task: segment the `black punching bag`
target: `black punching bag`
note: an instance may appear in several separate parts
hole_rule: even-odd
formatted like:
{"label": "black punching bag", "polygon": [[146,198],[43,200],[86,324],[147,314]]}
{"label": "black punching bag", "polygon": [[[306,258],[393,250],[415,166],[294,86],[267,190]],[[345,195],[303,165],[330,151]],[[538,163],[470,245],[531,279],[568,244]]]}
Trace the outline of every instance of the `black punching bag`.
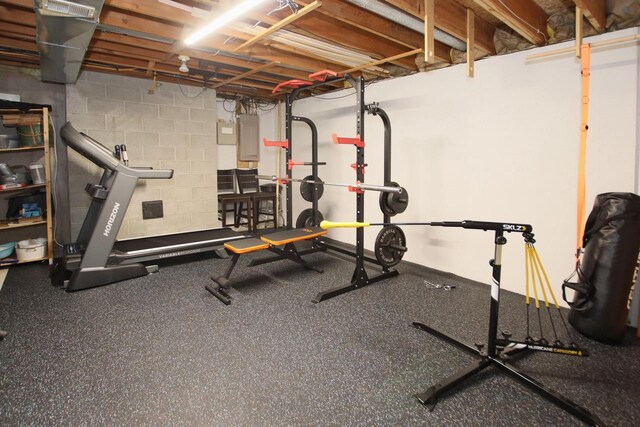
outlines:
{"label": "black punching bag", "polygon": [[578,283],[564,283],[563,288],[568,287],[574,290],[575,294],[572,302],[567,301],[571,308],[568,320],[574,328],[584,335],[599,341],[610,343],[619,343],[624,337],[628,312],[627,304],[640,248],[640,196],[632,193],[605,193],[597,196],[594,206],[586,222],[583,245],[584,251],[578,274]]}

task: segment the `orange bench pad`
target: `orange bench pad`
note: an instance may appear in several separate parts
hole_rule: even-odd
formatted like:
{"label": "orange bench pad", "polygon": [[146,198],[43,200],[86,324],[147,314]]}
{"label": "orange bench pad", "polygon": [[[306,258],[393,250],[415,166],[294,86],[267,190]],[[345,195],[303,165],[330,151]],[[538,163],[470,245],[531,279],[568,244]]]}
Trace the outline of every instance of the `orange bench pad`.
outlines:
{"label": "orange bench pad", "polygon": [[304,240],[308,240],[327,234],[329,231],[318,227],[305,227],[307,228],[292,229],[268,234],[261,237],[261,240],[273,246],[279,246]]}
{"label": "orange bench pad", "polygon": [[243,254],[261,250],[269,248],[269,244],[262,241],[256,238],[247,238],[228,242],[224,244],[224,248],[236,254]]}

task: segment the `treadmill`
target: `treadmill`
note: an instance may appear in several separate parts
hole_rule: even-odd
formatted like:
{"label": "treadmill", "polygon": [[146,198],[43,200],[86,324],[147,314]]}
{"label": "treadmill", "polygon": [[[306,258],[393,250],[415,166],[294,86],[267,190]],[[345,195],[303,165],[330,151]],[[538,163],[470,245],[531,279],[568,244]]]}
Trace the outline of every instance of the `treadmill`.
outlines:
{"label": "treadmill", "polygon": [[104,170],[99,184],[86,184],[85,191],[91,196],[92,200],[76,242],[65,246],[63,257],[53,264],[51,277],[54,285],[64,285],[67,292],[82,290],[142,276],[158,270],[158,266],[142,264],[173,258],[215,251],[219,256],[227,256],[223,246],[225,242],[246,238],[250,235],[236,232],[227,227],[115,241],[138,181],[145,179],[172,179],[173,169],[131,168],[124,164],[105,146],[88,136],[77,131],[69,122],[61,128],[60,134],[67,145]]}

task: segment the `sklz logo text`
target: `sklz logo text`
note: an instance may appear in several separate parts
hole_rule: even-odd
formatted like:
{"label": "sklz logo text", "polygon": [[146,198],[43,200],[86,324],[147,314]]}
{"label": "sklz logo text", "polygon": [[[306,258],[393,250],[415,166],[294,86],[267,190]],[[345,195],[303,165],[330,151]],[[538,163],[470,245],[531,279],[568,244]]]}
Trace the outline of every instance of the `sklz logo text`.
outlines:
{"label": "sklz logo text", "polygon": [[503,224],[503,229],[507,231],[525,232],[527,229],[526,227],[522,225],[508,224]]}
{"label": "sklz logo text", "polygon": [[117,202],[116,202],[109,217],[108,221],[104,230],[103,234],[105,237],[109,237],[110,232],[119,210],[120,206],[121,205]]}

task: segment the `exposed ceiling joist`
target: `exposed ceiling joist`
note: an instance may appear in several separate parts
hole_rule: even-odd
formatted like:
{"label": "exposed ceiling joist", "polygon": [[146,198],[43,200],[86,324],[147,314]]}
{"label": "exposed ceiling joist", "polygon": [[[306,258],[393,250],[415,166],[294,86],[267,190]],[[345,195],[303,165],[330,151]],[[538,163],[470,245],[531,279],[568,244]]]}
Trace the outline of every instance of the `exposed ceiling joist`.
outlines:
{"label": "exposed ceiling joist", "polygon": [[385,58],[380,60],[365,64],[361,66],[354,67],[340,72],[343,73],[352,73],[358,71],[364,70],[367,68],[373,67],[382,64],[386,62],[391,62],[402,58],[408,56],[413,56],[423,52],[423,49],[414,49],[416,50],[409,51],[389,58]]}
{"label": "exposed ceiling joist", "polygon": [[[461,40],[465,40],[467,36],[466,17],[466,8],[454,1],[448,0],[435,0],[434,8],[435,10],[435,27]],[[493,42],[493,38],[495,31],[495,27],[483,19],[476,17],[475,25],[476,45],[482,51],[489,54],[495,54],[495,46]],[[410,14],[419,19],[424,19],[425,10],[424,5],[424,0],[387,0],[388,3]]]}
{"label": "exposed ceiling joist", "polygon": [[0,4],[0,22],[4,22],[34,27],[35,29],[35,14],[24,9],[19,8],[11,6],[7,6]]}
{"label": "exposed ceiling joist", "polygon": [[342,0],[323,0],[323,6],[317,11],[323,14],[349,25],[371,33],[403,46],[414,49],[420,47],[423,40],[420,34],[394,22],[388,20],[378,15],[352,5]]}
{"label": "exposed ceiling joist", "polygon": [[[130,0],[109,0],[109,6],[117,6],[117,8],[105,7],[101,16],[101,23],[118,28],[127,29],[174,40],[181,40],[185,32],[183,24],[188,22],[197,24],[201,22],[181,9],[169,8],[176,11],[162,21],[151,21],[135,15],[131,15],[125,12],[140,11],[151,14],[155,17],[161,13],[156,8],[154,0],[138,0],[135,4]],[[336,69],[341,68],[341,64],[333,63],[310,53],[299,49],[273,42],[268,42],[268,49],[269,55],[265,57],[260,52],[264,51],[261,44],[252,46],[245,54],[267,61],[277,61],[298,67],[305,68],[309,71],[326,68]],[[232,52],[244,41],[248,40],[251,36],[231,28],[225,28],[220,30],[223,36],[215,35],[201,44],[203,48],[218,49],[228,52]],[[226,43],[228,36],[236,37],[240,41],[233,41]]]}
{"label": "exposed ceiling joist", "polygon": [[549,17],[545,11],[533,0],[473,0],[478,4],[495,16],[505,22],[523,37],[532,43],[541,46],[547,44],[547,21]]}
{"label": "exposed ceiling joist", "polygon": [[605,0],[574,0],[576,6],[580,8],[583,14],[598,32],[603,32],[605,29],[606,19]]}
{"label": "exposed ceiling joist", "polygon": [[[597,30],[605,31],[605,0],[552,0],[556,3],[553,7],[548,0],[295,0],[298,8],[273,0],[264,2],[239,19],[221,28],[196,47],[188,47],[182,41],[186,36],[235,3],[231,0],[105,0],[99,19],[99,24],[91,39],[83,65],[85,69],[136,77],[217,88],[220,94],[239,94],[277,99],[269,90],[276,84],[288,79],[307,79],[310,73],[322,69],[347,70],[355,75],[363,74],[366,79],[381,78],[437,68],[424,66],[423,62],[426,32],[427,52],[433,51],[432,61],[438,66],[450,64],[452,57],[464,61],[464,56],[451,49],[467,50],[467,75],[473,75],[477,53],[495,55],[494,36],[497,26],[509,26],[535,44],[546,44],[546,13],[571,10],[575,3],[577,12],[583,13]],[[0,0],[0,64],[34,67],[44,62],[38,51],[34,0]],[[189,72],[180,72],[178,55],[189,56]],[[433,10],[425,28],[425,11],[431,3]]]}
{"label": "exposed ceiling joist", "polygon": [[[142,48],[159,52],[167,52],[168,44],[124,35],[106,32],[97,32],[94,36],[94,40],[101,40],[121,44],[125,50],[130,46]],[[264,62],[251,61],[215,54],[209,53],[195,49],[186,49],[181,52],[191,58],[215,63],[222,67],[229,66],[240,68],[248,68],[248,69],[262,65]],[[306,78],[308,73],[289,68],[277,67],[273,67],[272,72],[279,75],[283,75],[292,78]]]}
{"label": "exposed ceiling joist", "polygon": [[279,62],[275,61],[274,62],[268,63],[261,66],[248,71],[232,78],[220,83],[214,84],[213,88],[216,89],[220,87],[224,86],[236,81],[241,80],[267,69],[279,64]]}
{"label": "exposed ceiling joist", "polygon": [[295,14],[290,15],[277,23],[272,25],[267,29],[258,35],[255,36],[234,50],[238,51],[246,48],[265,38],[266,37],[290,24],[296,20],[299,19],[321,6],[323,2],[317,0],[312,3],[306,6],[300,10]]}

